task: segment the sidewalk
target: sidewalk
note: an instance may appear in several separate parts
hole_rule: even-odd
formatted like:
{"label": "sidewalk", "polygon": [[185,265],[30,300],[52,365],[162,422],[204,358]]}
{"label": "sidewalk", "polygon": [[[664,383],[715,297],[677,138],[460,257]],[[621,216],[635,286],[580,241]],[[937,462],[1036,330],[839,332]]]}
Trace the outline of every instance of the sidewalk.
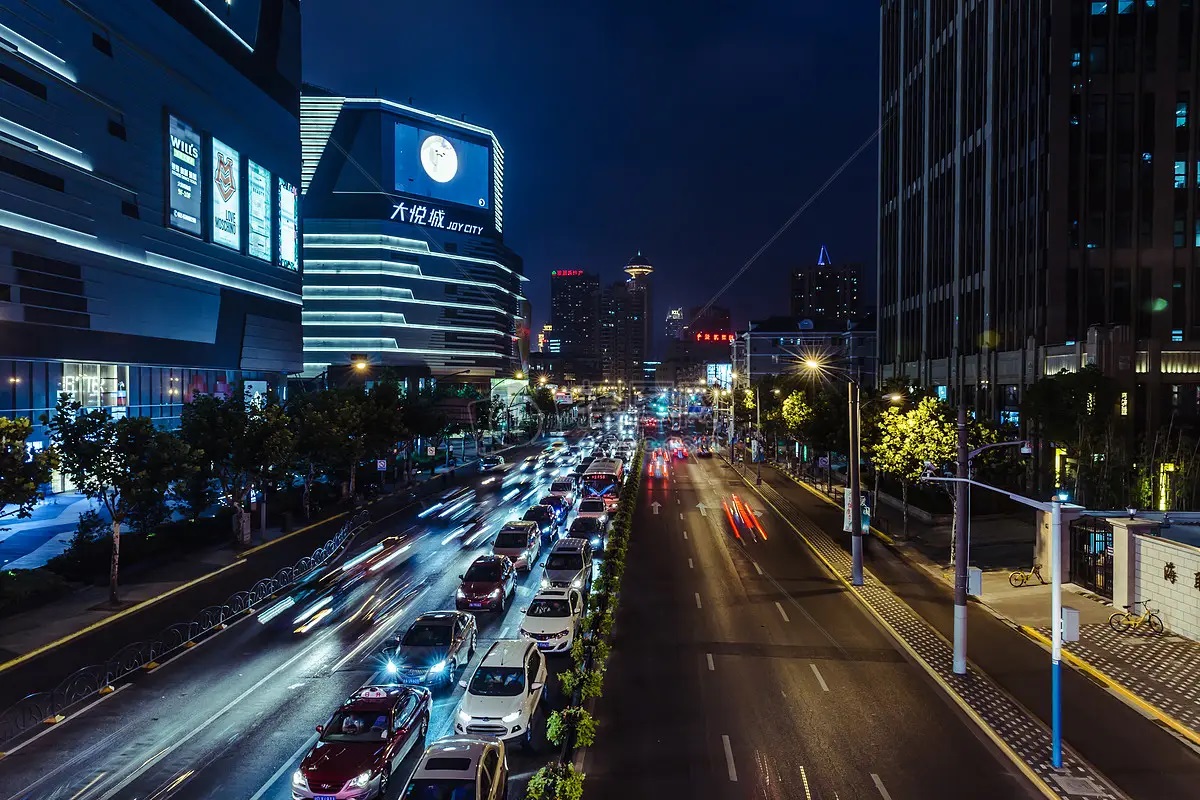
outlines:
{"label": "sidewalk", "polygon": [[7,518],[0,527],[0,567],[7,569],[33,569],[43,566],[51,558],[59,554],[66,548],[74,534],[81,514],[93,507],[92,502],[78,493],[70,492],[49,496],[34,508],[29,518]]}
{"label": "sidewalk", "polygon": [[[1194,745],[1200,746],[1200,643],[1179,636],[1116,632],[1109,627],[1108,619],[1116,610],[1107,600],[1071,583],[1064,584],[1063,606],[1080,611],[1080,640],[1063,644],[1064,661],[1105,685],[1140,712],[1148,714]],[[1035,582],[1015,589],[1008,581],[1011,569],[984,571],[981,596],[973,600],[1050,651],[1051,642],[1051,592],[1048,569],[1043,572],[1045,586]],[[953,571],[930,559],[916,541],[891,541],[890,546],[911,564],[936,579],[953,588]],[[822,489],[808,485],[779,469],[778,473],[825,497]],[[921,536],[925,533],[920,523],[910,520],[910,532]]]}

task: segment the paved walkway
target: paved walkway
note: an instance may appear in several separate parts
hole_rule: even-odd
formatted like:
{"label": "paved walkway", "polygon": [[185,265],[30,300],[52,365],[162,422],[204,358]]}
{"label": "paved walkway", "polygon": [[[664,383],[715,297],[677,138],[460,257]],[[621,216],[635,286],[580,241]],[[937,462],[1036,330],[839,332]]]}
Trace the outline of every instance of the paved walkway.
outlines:
{"label": "paved walkway", "polygon": [[[1102,683],[1128,703],[1155,718],[1178,735],[1200,747],[1200,643],[1179,636],[1116,632],[1109,627],[1108,618],[1117,610],[1103,598],[1071,583],[1064,584],[1063,606],[1080,611],[1080,640],[1064,643],[1064,660]],[[1051,590],[1048,570],[1042,575],[1048,583],[1040,585],[1035,578],[1026,586],[1014,588],[1009,582],[1010,570],[984,571],[980,604],[1050,650]],[[911,563],[952,587],[953,571],[931,560],[914,542],[892,541],[892,546]],[[820,488],[807,486],[822,495]]]}

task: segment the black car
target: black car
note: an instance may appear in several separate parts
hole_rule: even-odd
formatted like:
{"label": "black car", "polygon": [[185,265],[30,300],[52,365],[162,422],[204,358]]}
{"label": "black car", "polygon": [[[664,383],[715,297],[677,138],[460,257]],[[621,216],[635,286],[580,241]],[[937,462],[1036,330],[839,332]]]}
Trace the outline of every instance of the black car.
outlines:
{"label": "black car", "polygon": [[566,518],[570,507],[566,498],[560,495],[547,495],[540,499],[539,504],[551,507],[555,512],[560,525],[565,524]]}
{"label": "black car", "polygon": [[568,538],[578,538],[588,540],[593,552],[601,552],[605,549],[607,540],[607,524],[598,517],[578,517],[571,523],[568,534]]}
{"label": "black car", "polygon": [[466,666],[475,652],[477,636],[477,627],[474,615],[459,611],[438,611],[424,614],[418,617],[403,634],[395,637],[391,645],[385,652],[387,674],[406,684],[454,685],[458,668]]}
{"label": "black car", "polygon": [[529,508],[523,516],[523,520],[532,521],[538,524],[542,535],[543,542],[549,541],[557,536],[559,525],[557,512],[549,506],[539,504]]}

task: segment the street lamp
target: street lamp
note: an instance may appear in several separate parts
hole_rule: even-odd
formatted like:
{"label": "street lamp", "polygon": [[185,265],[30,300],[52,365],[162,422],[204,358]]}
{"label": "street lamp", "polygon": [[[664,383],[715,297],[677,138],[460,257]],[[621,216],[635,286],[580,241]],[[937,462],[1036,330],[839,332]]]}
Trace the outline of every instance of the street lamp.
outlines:
{"label": "street lamp", "polygon": [[[1014,501],[1051,515],[1051,603],[1052,648],[1051,655],[1052,747],[1051,756],[1052,765],[1056,768],[1062,768],[1061,674],[1062,625],[1061,568],[1061,537],[1063,498],[1057,494],[1048,502],[1034,500],[969,478],[959,477],[936,477],[928,473],[933,464],[927,464],[927,473],[918,480],[925,482],[953,483],[966,486],[974,486],[1005,495]],[[1028,447],[1028,442],[1007,442],[998,444],[1021,444]],[[1068,505],[1072,509],[1080,509],[1075,505]]]}

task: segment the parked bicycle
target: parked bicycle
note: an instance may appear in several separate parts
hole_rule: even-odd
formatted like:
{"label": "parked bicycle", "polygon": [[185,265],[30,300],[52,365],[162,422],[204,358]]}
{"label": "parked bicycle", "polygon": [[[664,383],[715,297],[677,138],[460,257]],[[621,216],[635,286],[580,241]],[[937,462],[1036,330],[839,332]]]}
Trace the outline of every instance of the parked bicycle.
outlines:
{"label": "parked bicycle", "polygon": [[[1131,632],[1145,625],[1154,635],[1160,635],[1165,631],[1165,626],[1155,611],[1150,610],[1147,599],[1125,607],[1125,611],[1112,614],[1109,619],[1109,623],[1113,630],[1119,632]],[[1135,613],[1132,609],[1139,605],[1143,607],[1141,613]]]}
{"label": "parked bicycle", "polygon": [[1029,572],[1018,570],[1011,573],[1009,577],[1010,584],[1015,588],[1025,586],[1032,577],[1036,577],[1041,584],[1046,584],[1047,582],[1043,577],[1040,570],[1041,565],[1035,563]]}

